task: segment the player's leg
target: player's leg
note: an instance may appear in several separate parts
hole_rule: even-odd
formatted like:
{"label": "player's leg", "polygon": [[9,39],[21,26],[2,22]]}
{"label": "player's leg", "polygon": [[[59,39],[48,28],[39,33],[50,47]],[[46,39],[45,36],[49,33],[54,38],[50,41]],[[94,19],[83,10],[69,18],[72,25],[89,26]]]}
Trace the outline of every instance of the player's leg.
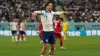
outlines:
{"label": "player's leg", "polygon": [[56,48],[56,43],[57,37],[58,37],[56,32],[54,32],[55,42],[54,47],[54,51]]}
{"label": "player's leg", "polygon": [[64,46],[63,45],[63,41],[62,36],[59,32],[58,35],[58,37],[60,41],[60,47]]}
{"label": "player's leg", "polygon": [[19,41],[22,41],[22,33],[23,35],[22,31],[19,31],[18,38]]}
{"label": "player's leg", "polygon": [[16,30],[14,34],[15,38],[16,43],[18,40],[17,36],[17,32]]}
{"label": "player's leg", "polygon": [[14,31],[11,31],[12,35],[12,42],[14,42]]}
{"label": "player's leg", "polygon": [[60,32],[56,32],[58,33],[55,33],[55,37],[57,40],[57,37],[60,41],[60,47],[64,46],[63,45],[62,34],[61,36]]}
{"label": "player's leg", "polygon": [[68,30],[64,30],[64,40],[68,40],[67,31]]}
{"label": "player's leg", "polygon": [[53,56],[54,54],[54,45],[56,44],[50,44],[49,55],[49,56]]}
{"label": "player's leg", "polygon": [[18,31],[18,37],[17,35],[18,38],[18,42],[20,38],[20,31]]}
{"label": "player's leg", "polygon": [[64,39],[65,41],[67,36],[66,35],[66,31],[64,29],[63,33],[64,31]]}
{"label": "player's leg", "polygon": [[49,55],[49,56],[53,56],[54,54],[54,49],[55,41],[54,32],[50,32],[49,45],[50,43]]}
{"label": "player's leg", "polygon": [[40,41],[41,39],[40,43],[43,43],[42,35],[42,31],[40,31],[39,33]]}
{"label": "player's leg", "polygon": [[18,34],[18,42],[20,39],[20,34]]}
{"label": "player's leg", "polygon": [[68,40],[68,33],[67,35],[68,31],[67,29],[66,34],[66,40]]}
{"label": "player's leg", "polygon": [[23,36],[22,34],[23,40],[24,41],[26,41],[26,34],[24,30],[23,32]]}
{"label": "player's leg", "polygon": [[22,42],[24,38],[24,34],[22,30],[21,38]]}
{"label": "player's leg", "polygon": [[21,40],[26,41],[26,35],[24,31],[20,31],[20,41],[23,41]]}
{"label": "player's leg", "polygon": [[63,47],[63,41],[61,33],[59,31],[58,36],[58,37],[60,41],[60,49],[65,49],[65,47]]}
{"label": "player's leg", "polygon": [[26,35],[24,33],[22,36],[23,41],[26,41]]}
{"label": "player's leg", "polygon": [[45,56],[48,45],[47,43],[44,43],[42,49],[41,50],[41,54],[40,52],[41,56]]}
{"label": "player's leg", "polygon": [[49,36],[48,32],[44,32],[43,30],[42,34],[43,40],[43,46],[40,53],[42,55],[40,56],[45,56],[48,45],[48,42]]}

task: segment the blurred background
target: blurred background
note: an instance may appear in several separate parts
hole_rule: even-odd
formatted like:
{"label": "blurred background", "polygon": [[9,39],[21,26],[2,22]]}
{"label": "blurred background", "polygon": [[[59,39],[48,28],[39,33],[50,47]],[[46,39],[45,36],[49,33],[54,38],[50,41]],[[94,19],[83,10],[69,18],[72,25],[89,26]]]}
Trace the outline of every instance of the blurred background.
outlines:
{"label": "blurred background", "polygon": [[[100,19],[100,0],[50,0],[50,2],[52,2],[54,7],[53,10],[54,11],[68,11],[68,14],[67,15],[63,14],[64,15],[58,15],[62,18],[67,20],[69,24],[69,31],[68,35],[71,36],[82,36],[80,35],[84,36],[88,35],[89,36],[96,35],[100,35],[100,23],[99,25]],[[37,29],[40,17],[39,16],[35,17],[37,18],[33,20],[31,19],[32,17],[32,12],[34,11],[43,10],[44,6],[49,0],[0,0],[0,35],[3,36],[7,36],[11,35],[9,25],[13,18],[14,19],[17,21],[20,21],[18,20],[23,19],[25,21],[27,30],[26,31],[27,35],[31,36],[34,35],[38,35],[38,31]],[[57,18],[57,16],[54,16],[54,18]]]}

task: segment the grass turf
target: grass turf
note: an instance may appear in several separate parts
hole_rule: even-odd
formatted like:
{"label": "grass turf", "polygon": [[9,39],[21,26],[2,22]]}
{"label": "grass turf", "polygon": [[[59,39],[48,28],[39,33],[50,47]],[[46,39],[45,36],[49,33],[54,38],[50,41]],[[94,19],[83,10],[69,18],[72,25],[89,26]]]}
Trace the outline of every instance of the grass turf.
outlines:
{"label": "grass turf", "polygon": [[[75,37],[69,37],[69,40],[68,41],[64,41],[64,45],[66,48],[66,50],[60,50],[59,45],[59,40],[57,40],[56,48],[54,56],[100,56],[100,37],[93,36],[91,37],[84,37],[86,36],[81,37],[77,37],[73,36]],[[40,56],[40,51],[42,47],[42,44],[39,43],[40,40],[39,40],[38,36],[35,36],[27,37],[27,41],[25,42],[20,42],[16,43],[11,41],[11,38],[6,36],[7,37],[1,36],[0,37],[0,56]],[[48,56],[48,54],[45,55]]]}

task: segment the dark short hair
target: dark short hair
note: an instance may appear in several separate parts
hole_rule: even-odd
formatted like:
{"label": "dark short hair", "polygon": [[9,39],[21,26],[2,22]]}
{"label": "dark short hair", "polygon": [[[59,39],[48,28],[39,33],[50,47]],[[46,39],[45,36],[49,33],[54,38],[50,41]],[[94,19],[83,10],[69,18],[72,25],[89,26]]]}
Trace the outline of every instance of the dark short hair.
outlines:
{"label": "dark short hair", "polygon": [[51,3],[52,5],[52,2],[48,2],[45,4],[45,8]]}
{"label": "dark short hair", "polygon": [[63,21],[63,18],[56,18],[56,20],[60,20]]}

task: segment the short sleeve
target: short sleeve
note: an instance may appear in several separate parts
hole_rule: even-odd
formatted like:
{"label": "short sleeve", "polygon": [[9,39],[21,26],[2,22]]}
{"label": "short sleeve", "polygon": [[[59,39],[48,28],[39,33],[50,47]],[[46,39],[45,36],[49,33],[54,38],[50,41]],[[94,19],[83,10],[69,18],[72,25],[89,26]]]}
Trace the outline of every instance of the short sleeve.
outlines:
{"label": "short sleeve", "polygon": [[43,14],[45,12],[43,11],[33,11],[38,14]]}

